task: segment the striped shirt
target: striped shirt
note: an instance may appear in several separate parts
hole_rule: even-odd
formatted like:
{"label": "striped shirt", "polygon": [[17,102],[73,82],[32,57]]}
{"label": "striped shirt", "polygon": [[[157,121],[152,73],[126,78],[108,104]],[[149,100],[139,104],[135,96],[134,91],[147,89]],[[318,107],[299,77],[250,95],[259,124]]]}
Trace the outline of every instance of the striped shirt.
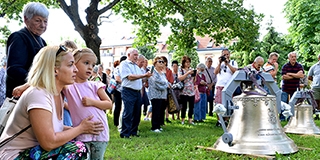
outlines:
{"label": "striped shirt", "polygon": [[[292,78],[294,79],[284,80],[283,79],[282,90],[283,91],[291,95],[296,91],[299,86],[300,78]],[[302,71],[304,72],[302,65],[297,62],[293,65],[289,62],[283,65],[281,74],[284,75],[288,73],[296,73],[300,71]]]}
{"label": "striped shirt", "polygon": [[265,72],[269,72],[275,69],[273,65],[269,62],[268,62],[264,64],[263,69]]}

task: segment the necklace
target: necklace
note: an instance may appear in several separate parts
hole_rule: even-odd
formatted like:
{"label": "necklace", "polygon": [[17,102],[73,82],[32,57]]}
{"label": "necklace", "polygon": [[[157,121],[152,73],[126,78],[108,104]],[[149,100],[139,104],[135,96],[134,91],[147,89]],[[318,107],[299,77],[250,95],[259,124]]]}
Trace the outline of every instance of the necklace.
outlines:
{"label": "necklace", "polygon": [[41,49],[43,47],[35,37],[33,33],[29,31],[31,30],[27,29],[32,36],[33,38],[40,47]]}

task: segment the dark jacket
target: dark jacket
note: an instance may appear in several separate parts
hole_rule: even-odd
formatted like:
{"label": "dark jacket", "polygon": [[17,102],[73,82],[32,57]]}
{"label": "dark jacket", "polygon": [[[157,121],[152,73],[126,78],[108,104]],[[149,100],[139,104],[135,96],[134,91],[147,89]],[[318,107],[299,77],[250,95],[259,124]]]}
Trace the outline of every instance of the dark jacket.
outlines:
{"label": "dark jacket", "polygon": [[26,27],[19,31],[12,33],[9,37],[7,41],[6,53],[7,57],[7,67],[6,90],[6,96],[8,97],[12,97],[12,90],[17,86],[24,84],[31,65],[35,56],[39,51],[42,47],[46,46],[46,42],[39,36],[35,35],[31,35],[32,33],[28,31]]}

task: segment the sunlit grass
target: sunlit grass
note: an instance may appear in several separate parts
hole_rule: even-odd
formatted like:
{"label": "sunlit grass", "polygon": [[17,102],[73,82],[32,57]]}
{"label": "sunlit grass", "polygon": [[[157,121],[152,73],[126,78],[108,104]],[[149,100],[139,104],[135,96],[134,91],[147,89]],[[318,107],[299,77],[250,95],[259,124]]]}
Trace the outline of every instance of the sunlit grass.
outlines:
{"label": "sunlit grass", "polygon": [[[207,151],[204,149],[197,149],[196,146],[212,147],[216,141],[223,133],[222,127],[215,127],[216,118],[207,116],[207,120],[203,123],[197,123],[195,126],[186,124],[183,126],[179,120],[175,120],[163,127],[164,131],[161,133],[154,133],[150,131],[151,125],[151,121],[143,121],[142,118],[139,128],[141,137],[134,137],[131,139],[123,139],[119,137],[119,133],[117,129],[113,124],[113,118],[110,114],[108,118],[110,130],[110,140],[105,155],[105,159],[116,160],[120,159],[129,160],[148,160],[152,159],[167,160],[187,160],[194,159],[198,160],[209,159],[264,159],[262,158],[255,158],[244,155],[238,155],[215,151]],[[305,150],[299,149],[298,153],[287,155],[276,155],[276,159],[320,159],[319,149],[320,137],[289,134],[287,134],[295,143],[299,147],[311,148],[314,150]],[[320,126],[320,121],[316,121],[316,125]],[[283,126],[288,122],[280,122]]]}

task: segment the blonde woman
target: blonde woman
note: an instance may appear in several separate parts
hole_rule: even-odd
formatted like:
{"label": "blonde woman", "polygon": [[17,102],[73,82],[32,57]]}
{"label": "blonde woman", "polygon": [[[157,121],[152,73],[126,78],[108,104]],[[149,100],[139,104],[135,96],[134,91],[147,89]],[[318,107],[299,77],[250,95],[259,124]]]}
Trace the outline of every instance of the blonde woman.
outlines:
{"label": "blonde woman", "polygon": [[86,159],[87,151],[83,143],[79,141],[72,141],[76,136],[83,134],[92,134],[99,135],[104,129],[101,121],[92,121],[93,116],[86,117],[80,124],[74,127],[67,127],[63,125],[63,110],[64,102],[61,92],[65,85],[73,84],[76,77],[77,69],[74,64],[75,62],[72,53],[63,46],[48,46],[41,49],[34,59],[32,66],[28,75],[28,80],[27,85],[29,88],[22,94],[9,118],[3,133],[0,138],[1,142],[17,133],[25,128],[24,132],[0,148],[0,159],[32,159],[39,155],[41,159],[54,159],[58,156],[58,159]]}

